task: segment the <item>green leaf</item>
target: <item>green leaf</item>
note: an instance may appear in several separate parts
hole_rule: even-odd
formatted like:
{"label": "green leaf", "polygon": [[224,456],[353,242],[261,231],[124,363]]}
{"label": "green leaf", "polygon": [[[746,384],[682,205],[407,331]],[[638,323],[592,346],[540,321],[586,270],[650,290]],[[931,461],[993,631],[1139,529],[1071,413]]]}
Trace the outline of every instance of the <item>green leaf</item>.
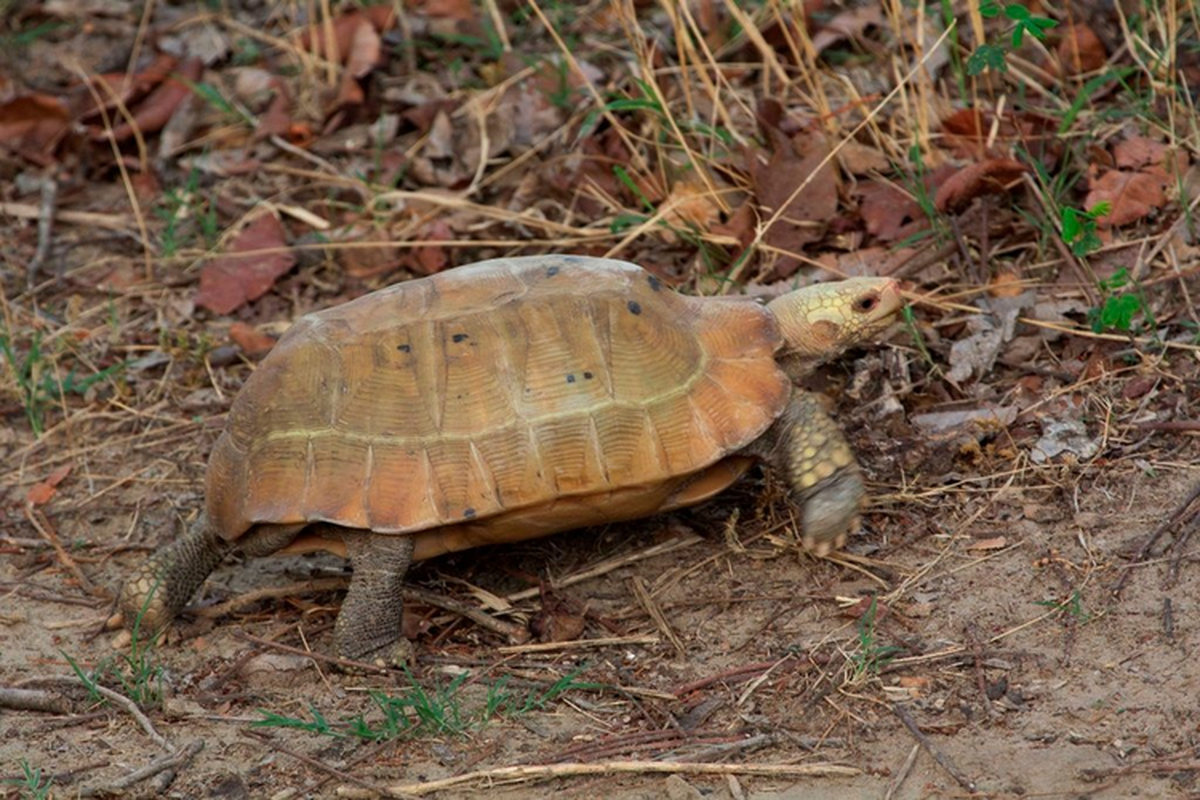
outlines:
{"label": "green leaf", "polygon": [[1071,208],[1064,208],[1062,211],[1062,235],[1065,242],[1071,243],[1079,236],[1083,229],[1076,210]]}
{"label": "green leaf", "polygon": [[1087,210],[1087,215],[1093,220],[1111,213],[1112,207],[1111,201],[1104,200],[1096,204]]}
{"label": "green leaf", "polygon": [[992,0],[989,0],[981,5],[979,10],[981,15],[986,18],[997,18],[1002,12],[1002,10],[998,3],[997,3]]}
{"label": "green leaf", "polygon": [[1034,26],[1029,29],[1030,34],[1039,39],[1045,39],[1044,31],[1057,26],[1058,22],[1052,19],[1043,17],[1033,17],[1028,21]]}
{"label": "green leaf", "polygon": [[967,61],[967,73],[972,76],[978,75],[989,69],[1001,72],[1007,72],[1006,55],[1006,49],[1000,45],[982,44],[974,51]]}
{"label": "green leaf", "polygon": [[1135,294],[1123,294],[1116,297],[1107,298],[1101,313],[1101,323],[1106,327],[1124,331],[1132,330],[1134,316],[1142,309],[1141,299]]}
{"label": "green leaf", "polygon": [[1004,7],[1005,16],[1014,21],[1022,21],[1030,18],[1031,14],[1025,7],[1018,4],[1009,4]]}

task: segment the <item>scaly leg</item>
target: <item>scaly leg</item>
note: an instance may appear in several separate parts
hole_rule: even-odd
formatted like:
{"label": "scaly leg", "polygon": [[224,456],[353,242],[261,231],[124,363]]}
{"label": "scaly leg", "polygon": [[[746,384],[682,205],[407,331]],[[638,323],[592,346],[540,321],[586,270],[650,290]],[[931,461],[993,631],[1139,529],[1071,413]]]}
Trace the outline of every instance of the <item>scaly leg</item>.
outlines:
{"label": "scaly leg", "polygon": [[402,634],[403,601],[402,596],[403,579],[412,559],[414,540],[412,536],[377,534],[368,531],[346,530],[342,534],[353,571],[349,589],[335,623],[335,649],[340,657],[398,666],[406,665],[412,657],[412,645]]}
{"label": "scaly leg", "polygon": [[852,451],[840,430],[813,394],[796,388],[788,406],[757,448],[770,464],[784,475],[791,487],[791,499],[801,508],[802,542],[805,547],[820,556],[843,546],[849,534],[855,532],[860,524],[859,511],[865,492],[859,467]]}
{"label": "scaly leg", "polygon": [[236,543],[226,542],[213,531],[203,512],[185,534],[157,551],[132,574],[122,587],[119,603],[126,627],[151,635],[163,631],[190,600],[209,575],[228,553],[239,547],[252,556],[268,555],[291,542],[303,525],[265,525],[257,527]]}

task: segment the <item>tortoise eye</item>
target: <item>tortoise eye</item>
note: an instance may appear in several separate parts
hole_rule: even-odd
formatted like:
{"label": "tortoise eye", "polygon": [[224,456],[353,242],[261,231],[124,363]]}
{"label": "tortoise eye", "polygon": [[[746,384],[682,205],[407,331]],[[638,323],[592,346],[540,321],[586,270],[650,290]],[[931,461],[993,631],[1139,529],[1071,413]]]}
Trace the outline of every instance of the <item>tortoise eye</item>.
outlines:
{"label": "tortoise eye", "polygon": [[878,297],[874,295],[868,295],[857,300],[855,304],[856,310],[863,313],[868,313],[875,309],[879,303]]}

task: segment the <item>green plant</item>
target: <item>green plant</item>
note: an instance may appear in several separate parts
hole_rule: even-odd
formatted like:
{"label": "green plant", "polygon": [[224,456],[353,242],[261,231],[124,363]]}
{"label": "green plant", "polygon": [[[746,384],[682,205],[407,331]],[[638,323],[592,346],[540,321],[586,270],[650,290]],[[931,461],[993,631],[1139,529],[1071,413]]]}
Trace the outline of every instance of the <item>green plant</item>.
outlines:
{"label": "green plant", "polygon": [[65,403],[65,395],[70,394],[83,395],[92,386],[101,381],[114,378],[127,364],[123,361],[84,377],[80,378],[73,367],[61,381],[57,379],[53,369],[48,366],[48,355],[42,347],[41,332],[35,331],[32,335],[28,351],[24,358],[18,358],[11,336],[7,333],[0,334],[0,351],[15,386],[18,396],[34,434],[39,437],[44,431],[45,412],[54,401]]}
{"label": "green plant", "polygon": [[877,598],[872,596],[870,604],[859,620],[858,627],[858,651],[851,660],[854,668],[852,682],[857,682],[868,676],[877,676],[881,670],[901,649],[891,645],[882,645],[878,643],[876,628]]}
{"label": "green plant", "polygon": [[1140,326],[1135,326],[1134,319],[1139,313],[1143,316],[1147,327],[1153,332],[1157,327],[1153,315],[1146,302],[1142,288],[1138,282],[1131,279],[1126,269],[1121,267],[1111,277],[1099,281],[1098,285],[1103,297],[1102,305],[1088,310],[1088,317],[1092,330],[1096,333],[1111,330],[1128,333],[1136,332]]}
{"label": "green plant", "polygon": [[1098,236],[1096,223],[1097,219],[1110,213],[1112,207],[1110,202],[1104,201],[1086,210],[1079,210],[1069,207],[1060,207],[1062,239],[1076,256],[1085,256],[1101,247],[1102,243]]}
{"label": "green plant", "polygon": [[162,255],[168,258],[175,256],[182,247],[195,238],[195,229],[184,229],[184,223],[194,218],[205,248],[211,249],[217,244],[220,234],[220,225],[215,202],[203,200],[199,193],[199,169],[193,167],[182,187],[175,187],[165,192],[154,210],[155,215],[165,224],[160,235]]}
{"label": "green plant", "polygon": [[857,627],[857,637],[858,649],[852,658],[853,670],[852,681],[857,682],[868,676],[876,676],[881,668],[890,660],[897,648],[886,645],[880,645],[877,640],[876,622],[877,606],[877,599],[873,596],[868,608],[860,618]]}
{"label": "green plant", "polygon": [[251,724],[255,727],[277,727],[294,729],[336,738],[355,738],[373,741],[383,741],[401,737],[413,738],[425,735],[445,735],[464,736],[499,717],[514,717],[543,708],[566,691],[604,688],[599,684],[585,683],[575,680],[583,668],[562,677],[542,692],[521,694],[508,690],[506,677],[487,687],[487,694],[482,706],[469,706],[460,693],[471,673],[464,672],[454,677],[448,684],[431,691],[419,685],[409,671],[404,670],[410,686],[404,691],[396,695],[374,690],[368,694],[376,714],[362,714],[331,724],[315,706],[309,706],[311,721],[260,709],[263,718]]}
{"label": "green plant", "polygon": [[131,630],[131,639],[128,651],[120,654],[118,663],[107,657],[99,662],[94,670],[88,673],[66,652],[59,650],[83,684],[87,687],[91,702],[103,702],[104,698],[97,689],[101,681],[107,678],[121,685],[123,693],[139,705],[145,707],[155,707],[162,703],[163,693],[162,679],[163,669],[157,662],[155,655],[156,635],[145,640],[141,635],[141,625],[145,613],[158,588],[157,584],[148,595],[145,603],[138,613]]}
{"label": "green plant", "polygon": [[948,240],[950,233],[944,219],[937,209],[935,199],[930,193],[926,181],[926,169],[919,143],[909,148],[909,160],[912,165],[911,173],[901,168],[896,171],[903,176],[905,185],[930,223],[930,229],[920,231],[895,244],[896,248],[910,246],[931,235],[935,235],[940,242]]}
{"label": "green plant", "polygon": [[1075,589],[1067,599],[1060,601],[1052,600],[1034,601],[1035,605],[1051,609],[1057,612],[1063,612],[1069,616],[1078,624],[1085,624],[1091,620],[1093,615],[1083,610],[1081,590]]}
{"label": "green plant", "polygon": [[[1002,7],[997,3],[989,0],[981,5],[980,12],[985,18],[997,18],[1002,14],[1013,22],[1010,32],[1011,50],[1021,47],[1026,34],[1040,41],[1045,41],[1047,30],[1058,25],[1055,20],[1035,15],[1022,5],[1015,3],[1007,3]],[[967,60],[966,68],[969,75],[976,76],[989,69],[1003,72],[1007,71],[1007,58],[1010,48],[1003,43],[985,43],[980,44]]]}
{"label": "green plant", "polygon": [[18,796],[32,800],[43,800],[50,797],[50,790],[53,778],[47,777],[43,783],[41,769],[30,766],[26,759],[21,759],[19,763],[23,774],[21,778],[4,781],[18,788]]}

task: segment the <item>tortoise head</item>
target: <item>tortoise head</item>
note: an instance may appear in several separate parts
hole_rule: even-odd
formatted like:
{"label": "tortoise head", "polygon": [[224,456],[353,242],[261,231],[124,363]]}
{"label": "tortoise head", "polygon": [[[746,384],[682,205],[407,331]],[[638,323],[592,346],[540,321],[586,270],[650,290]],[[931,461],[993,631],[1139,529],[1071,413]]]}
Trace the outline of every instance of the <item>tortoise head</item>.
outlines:
{"label": "tortoise head", "polygon": [[897,320],[903,302],[897,281],[889,278],[858,277],[839,281],[812,285],[787,293],[770,302],[767,307],[774,315],[780,327],[785,343],[782,355],[804,365],[813,365],[837,356],[847,349],[872,340]]}

